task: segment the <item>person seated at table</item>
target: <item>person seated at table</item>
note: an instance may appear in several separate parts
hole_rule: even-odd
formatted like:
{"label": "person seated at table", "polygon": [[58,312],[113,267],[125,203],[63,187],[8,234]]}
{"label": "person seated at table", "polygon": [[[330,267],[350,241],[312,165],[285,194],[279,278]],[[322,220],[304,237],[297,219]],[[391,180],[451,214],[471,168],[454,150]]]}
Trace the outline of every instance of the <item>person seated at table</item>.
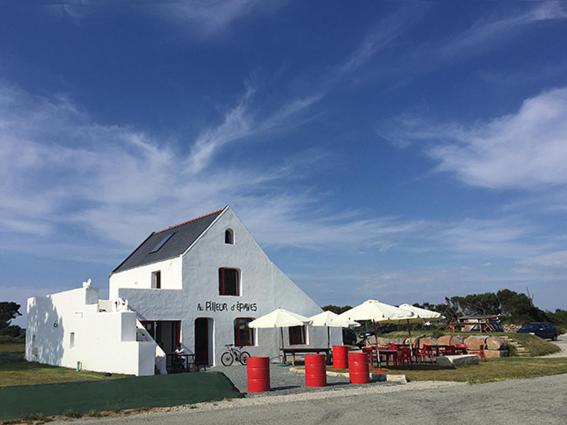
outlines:
{"label": "person seated at table", "polygon": [[175,363],[175,369],[187,369],[187,356],[186,358],[187,353],[183,347],[180,343],[176,343],[176,348],[174,352],[175,355],[174,359]]}
{"label": "person seated at table", "polygon": [[185,350],[180,343],[177,343],[175,351],[175,354],[179,356],[182,356],[186,354]]}

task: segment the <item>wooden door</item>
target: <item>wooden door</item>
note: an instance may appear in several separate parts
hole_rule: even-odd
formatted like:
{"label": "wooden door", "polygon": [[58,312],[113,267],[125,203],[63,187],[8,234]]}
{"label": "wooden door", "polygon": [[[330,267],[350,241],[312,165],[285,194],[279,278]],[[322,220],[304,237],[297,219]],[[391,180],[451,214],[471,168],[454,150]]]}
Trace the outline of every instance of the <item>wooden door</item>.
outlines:
{"label": "wooden door", "polygon": [[198,364],[209,365],[209,331],[210,333],[209,319],[205,318],[197,318],[195,321],[195,346],[194,350],[195,354],[195,359]]}

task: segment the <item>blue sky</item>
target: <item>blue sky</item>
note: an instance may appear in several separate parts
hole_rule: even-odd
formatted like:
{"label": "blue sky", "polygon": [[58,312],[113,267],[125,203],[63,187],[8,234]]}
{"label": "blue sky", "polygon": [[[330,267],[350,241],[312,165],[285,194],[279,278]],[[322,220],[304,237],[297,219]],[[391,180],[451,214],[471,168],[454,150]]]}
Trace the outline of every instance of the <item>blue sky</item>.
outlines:
{"label": "blue sky", "polygon": [[344,2],[254,1],[61,1],[3,2],[0,20],[0,241],[0,298],[22,301],[29,296],[75,287],[88,277],[105,290],[108,273],[151,231],[230,204],[276,263],[319,303],[354,304],[371,297],[391,303],[441,301],[446,296],[506,288],[533,293],[537,304],[550,309],[567,307],[567,230],[565,224],[567,200],[567,4],[553,1],[370,1],[347,7]]}

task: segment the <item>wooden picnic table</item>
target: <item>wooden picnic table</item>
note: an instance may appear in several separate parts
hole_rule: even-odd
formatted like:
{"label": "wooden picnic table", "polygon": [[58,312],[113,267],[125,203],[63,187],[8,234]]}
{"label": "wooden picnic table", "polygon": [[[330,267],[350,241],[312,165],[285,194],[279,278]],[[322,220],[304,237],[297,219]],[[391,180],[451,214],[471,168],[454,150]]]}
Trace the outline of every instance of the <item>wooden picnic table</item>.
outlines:
{"label": "wooden picnic table", "polygon": [[281,350],[283,355],[283,362],[287,364],[287,355],[291,353],[292,359],[292,365],[295,366],[296,354],[300,354],[323,353],[326,355],[326,363],[329,364],[330,362],[330,356],[331,350],[328,348],[316,348],[307,347],[303,348],[284,348]]}

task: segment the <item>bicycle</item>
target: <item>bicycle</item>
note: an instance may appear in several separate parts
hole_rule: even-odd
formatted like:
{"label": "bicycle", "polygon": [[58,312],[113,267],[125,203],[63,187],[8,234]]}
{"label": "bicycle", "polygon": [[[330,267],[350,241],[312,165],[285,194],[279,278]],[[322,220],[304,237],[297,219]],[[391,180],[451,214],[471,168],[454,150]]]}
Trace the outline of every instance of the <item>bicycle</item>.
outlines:
{"label": "bicycle", "polygon": [[246,365],[247,360],[251,356],[247,351],[242,351],[242,347],[235,347],[234,344],[226,344],[225,346],[227,350],[221,356],[221,363],[225,366],[231,366],[235,361],[239,361],[242,365]]}

